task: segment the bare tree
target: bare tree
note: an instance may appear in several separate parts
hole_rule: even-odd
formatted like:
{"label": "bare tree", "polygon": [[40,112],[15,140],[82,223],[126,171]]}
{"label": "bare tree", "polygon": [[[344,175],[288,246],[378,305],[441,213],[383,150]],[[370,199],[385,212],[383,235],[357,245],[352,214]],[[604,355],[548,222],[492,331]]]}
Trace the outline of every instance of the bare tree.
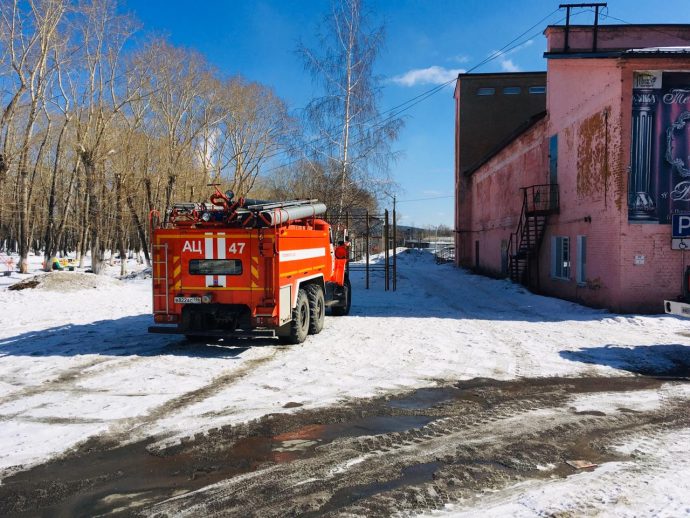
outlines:
{"label": "bare tree", "polygon": [[150,85],[152,110],[156,126],[154,130],[164,144],[165,173],[167,177],[165,192],[164,208],[170,207],[174,191],[179,177],[189,172],[184,170],[193,165],[187,162],[193,154],[193,146],[206,126],[214,126],[213,121],[204,121],[204,107],[213,83],[211,72],[204,58],[197,53],[173,47],[164,41],[158,40],[152,43],[142,53],[143,59],[151,63]]}
{"label": "bare tree", "polygon": [[[25,92],[27,96],[27,106],[21,135],[18,140],[18,199],[17,210],[19,222],[19,249],[20,261],[19,266],[22,273],[28,273],[28,263],[30,224],[29,218],[30,208],[29,156],[36,123],[45,100],[46,87],[54,70],[54,64],[50,62],[58,32],[58,26],[65,13],[65,7],[62,0],[49,0],[42,2],[30,2],[25,13],[19,0],[14,0],[8,21],[2,23],[10,30],[9,52],[11,65],[17,76],[19,87],[6,109],[7,117],[12,117],[18,101]],[[8,143],[10,129],[7,127],[4,144]],[[40,149],[46,144],[44,140]]]}
{"label": "bare tree", "polygon": [[174,199],[198,199],[206,182],[215,177],[242,194],[251,192],[263,167],[281,149],[292,126],[285,105],[269,88],[237,78],[224,79],[197,53],[156,40],[129,50],[125,43],[132,40],[135,24],[128,16],[118,14],[117,0],[3,0],[0,16],[0,246],[21,251],[21,269],[26,272],[28,251],[43,255],[47,269],[54,254],[76,250],[82,266],[88,248],[94,273],[101,273],[106,250],[113,265],[116,251],[122,259],[121,274],[125,274],[128,251],[143,249],[147,262],[150,236],[146,218],[152,209],[166,210]]}
{"label": "bare tree", "polygon": [[294,122],[288,115],[285,103],[275,95],[271,89],[254,82],[247,82],[240,77],[235,77],[216,85],[219,89],[216,123],[209,126],[210,134],[198,148],[204,152],[203,159],[214,180],[226,179],[231,189],[241,195],[246,195],[252,190],[262,167],[287,146],[289,136],[295,131]]}
{"label": "bare tree", "polygon": [[120,82],[124,76],[122,68],[122,53],[124,44],[135,29],[130,19],[117,13],[114,0],[94,0],[88,4],[80,5],[82,15],[80,27],[83,44],[83,59],[87,76],[82,93],[77,104],[77,149],[81,165],[84,169],[86,194],[88,198],[88,217],[85,222],[90,228],[91,261],[93,273],[101,273],[104,247],[101,231],[102,206],[99,188],[98,166],[104,167],[105,159],[116,150],[108,146],[108,132],[113,126],[117,117],[132,98],[141,94],[137,88],[129,88],[122,92]]}
{"label": "bare tree", "polygon": [[318,51],[300,45],[298,51],[315,82],[323,88],[324,95],[311,101],[306,110],[308,122],[315,138],[310,146],[312,159],[323,163],[332,183],[338,187],[335,217],[339,220],[353,198],[351,194],[362,188],[373,191],[377,184],[371,182],[372,178],[386,175],[390,162],[394,157],[391,146],[404,122],[396,117],[381,117],[377,105],[380,89],[379,82],[373,74],[373,66],[384,42],[384,26],[369,28],[371,14],[364,9],[362,0],[339,0],[333,2],[331,11],[324,21]]}

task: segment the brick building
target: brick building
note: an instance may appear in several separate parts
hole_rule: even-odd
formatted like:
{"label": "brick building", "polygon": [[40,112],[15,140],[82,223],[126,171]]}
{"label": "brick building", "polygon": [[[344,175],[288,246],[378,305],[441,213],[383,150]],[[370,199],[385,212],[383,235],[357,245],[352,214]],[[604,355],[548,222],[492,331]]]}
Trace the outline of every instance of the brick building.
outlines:
{"label": "brick building", "polygon": [[[547,39],[547,73],[460,75],[456,86],[456,262],[492,275],[509,276],[543,293],[617,311],[662,311],[663,298],[674,298],[680,293],[682,273],[690,255],[671,248],[671,215],[690,213],[690,25],[610,25],[602,26],[550,26],[544,31]],[[492,134],[488,139],[480,128],[491,128]]]}

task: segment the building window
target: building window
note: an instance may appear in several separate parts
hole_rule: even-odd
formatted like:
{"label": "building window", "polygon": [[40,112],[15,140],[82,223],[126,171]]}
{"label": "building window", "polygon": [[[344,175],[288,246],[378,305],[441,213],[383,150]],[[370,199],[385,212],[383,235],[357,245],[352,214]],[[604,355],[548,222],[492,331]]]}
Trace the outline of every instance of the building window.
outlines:
{"label": "building window", "polygon": [[545,94],[546,90],[546,86],[533,86],[529,87],[529,93],[537,95],[538,94]]}
{"label": "building window", "polygon": [[517,95],[521,93],[521,88],[516,86],[510,86],[508,87],[504,87],[503,90],[503,94],[506,95]]}
{"label": "building window", "polygon": [[495,94],[495,88],[491,87],[482,87],[484,88],[479,88],[477,91],[477,95],[480,96],[490,96]]}
{"label": "building window", "polygon": [[570,248],[569,237],[557,236],[552,237],[551,256],[551,276],[557,279],[570,280],[570,271],[571,267],[570,256]]}
{"label": "building window", "polygon": [[577,260],[576,264],[577,266],[576,279],[578,284],[586,284],[586,236],[582,235],[577,235]]}

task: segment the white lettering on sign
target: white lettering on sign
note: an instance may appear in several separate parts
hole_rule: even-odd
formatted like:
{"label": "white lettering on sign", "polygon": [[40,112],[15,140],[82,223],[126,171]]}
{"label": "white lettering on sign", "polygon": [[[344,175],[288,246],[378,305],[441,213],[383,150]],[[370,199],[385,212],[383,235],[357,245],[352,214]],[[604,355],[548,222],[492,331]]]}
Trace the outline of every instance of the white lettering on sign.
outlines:
{"label": "white lettering on sign", "polygon": [[690,216],[682,215],[678,217],[678,228],[680,236],[685,234],[684,230],[686,230],[690,229]]}
{"label": "white lettering on sign", "polygon": [[246,243],[242,242],[238,242],[236,243],[232,243],[229,248],[229,253],[234,254],[238,254],[236,253],[242,254]]}
{"label": "white lettering on sign", "polygon": [[202,253],[201,245],[201,241],[185,241],[184,246],[183,244],[182,252]]}

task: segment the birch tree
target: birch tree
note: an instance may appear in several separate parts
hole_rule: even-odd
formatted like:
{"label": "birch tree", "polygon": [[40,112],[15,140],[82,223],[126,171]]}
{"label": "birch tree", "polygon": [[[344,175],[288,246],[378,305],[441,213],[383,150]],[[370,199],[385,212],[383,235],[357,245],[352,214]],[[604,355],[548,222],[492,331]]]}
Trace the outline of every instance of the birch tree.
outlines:
{"label": "birch tree", "polygon": [[373,71],[375,61],[384,44],[384,26],[371,27],[372,14],[365,8],[362,0],[339,0],[333,2],[331,10],[324,20],[318,46],[315,50],[300,44],[298,51],[315,83],[322,88],[323,95],[312,100],[306,110],[308,124],[312,129],[312,144],[308,144],[307,152],[316,162],[324,162],[331,183],[336,186],[334,214],[338,221],[352,202],[354,193],[361,189],[375,190],[377,178],[386,177],[390,161],[395,157],[391,146],[403,124],[400,118],[382,116],[378,108],[380,84]]}

